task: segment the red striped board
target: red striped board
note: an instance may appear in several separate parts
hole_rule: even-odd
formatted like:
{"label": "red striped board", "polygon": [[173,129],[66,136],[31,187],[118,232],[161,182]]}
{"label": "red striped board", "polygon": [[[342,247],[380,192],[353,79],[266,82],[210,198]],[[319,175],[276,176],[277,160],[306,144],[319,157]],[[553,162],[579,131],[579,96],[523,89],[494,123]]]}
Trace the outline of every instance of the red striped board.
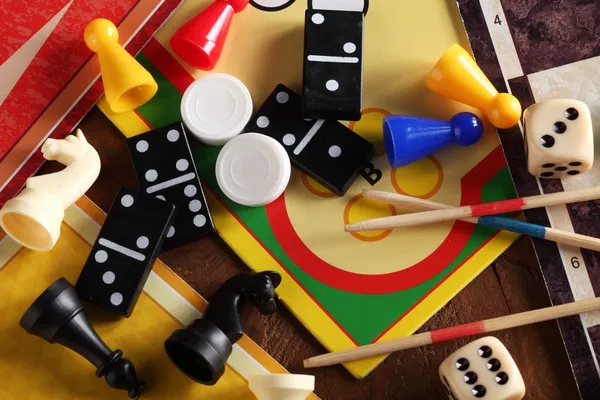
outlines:
{"label": "red striped board", "polygon": [[[588,1],[457,0],[476,60],[499,91],[509,91],[521,101],[524,109],[537,102],[554,98],[571,98],[583,101],[590,106],[595,126],[600,126],[600,39],[597,33],[600,28],[600,2]],[[600,253],[560,245],[539,239],[532,239],[552,304],[557,305],[600,296]],[[579,390],[581,399],[597,399],[600,385],[600,311],[561,319],[558,323]],[[597,185],[600,175],[600,164],[596,162],[595,167],[585,174],[566,180],[538,180],[527,172],[521,127],[516,127],[499,133],[517,192],[520,197],[588,188]],[[600,226],[594,218],[600,214],[600,201],[592,201],[542,209],[526,211],[525,216],[529,222],[600,238]],[[596,158],[600,154],[596,148]]]}
{"label": "red striped board", "polygon": [[91,108],[102,94],[97,58],[83,43],[83,31],[88,22],[99,17],[110,19],[119,27],[120,40],[131,54],[137,54],[141,49],[183,0],[98,0],[86,1],[64,0],[34,0],[26,2],[9,2],[0,6],[0,32],[3,38],[0,44],[0,119],[2,123],[2,134],[0,138],[0,206],[19,191],[27,178],[36,172],[44,160],[39,149],[47,138],[64,138]]}

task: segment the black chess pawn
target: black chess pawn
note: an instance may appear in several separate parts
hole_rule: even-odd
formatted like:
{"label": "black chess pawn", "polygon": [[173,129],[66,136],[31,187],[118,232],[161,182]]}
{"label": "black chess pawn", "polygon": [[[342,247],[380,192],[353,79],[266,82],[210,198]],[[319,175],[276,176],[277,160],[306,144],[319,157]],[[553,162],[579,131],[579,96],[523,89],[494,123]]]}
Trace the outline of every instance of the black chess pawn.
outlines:
{"label": "black chess pawn", "polygon": [[130,398],[134,399],[138,398],[144,389],[146,383],[138,380],[133,364],[122,356],[122,350],[111,351],[98,335],[90,324],[85,313],[83,305],[78,297],[74,288],[65,278],[60,278],[51,285],[38,297],[21,318],[20,325],[29,333],[40,337],[51,343],[58,343],[76,352],[88,360],[97,368],[96,377],[104,377],[109,386],[118,389],[127,390]]}
{"label": "black chess pawn", "polygon": [[206,385],[214,385],[224,373],[227,360],[232,352],[232,345],[242,337],[243,333],[239,315],[242,305],[248,302],[256,306],[263,315],[268,315],[276,312],[275,289],[281,282],[281,277],[278,273],[270,271],[257,273],[240,273],[227,280],[216,292],[202,318],[195,320],[186,328],[175,331],[165,342],[165,349],[172,362],[191,379]]}

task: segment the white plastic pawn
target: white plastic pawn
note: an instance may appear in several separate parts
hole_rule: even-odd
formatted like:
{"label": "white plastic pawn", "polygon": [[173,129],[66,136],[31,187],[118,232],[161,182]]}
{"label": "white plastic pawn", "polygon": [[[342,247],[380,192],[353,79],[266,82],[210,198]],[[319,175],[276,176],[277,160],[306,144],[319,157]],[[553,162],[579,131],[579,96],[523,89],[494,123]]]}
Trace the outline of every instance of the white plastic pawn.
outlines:
{"label": "white plastic pawn", "polygon": [[314,376],[310,375],[288,374],[271,374],[269,375],[257,375],[248,377],[249,388],[254,394],[258,400],[305,400],[309,394],[313,392],[315,380]]}

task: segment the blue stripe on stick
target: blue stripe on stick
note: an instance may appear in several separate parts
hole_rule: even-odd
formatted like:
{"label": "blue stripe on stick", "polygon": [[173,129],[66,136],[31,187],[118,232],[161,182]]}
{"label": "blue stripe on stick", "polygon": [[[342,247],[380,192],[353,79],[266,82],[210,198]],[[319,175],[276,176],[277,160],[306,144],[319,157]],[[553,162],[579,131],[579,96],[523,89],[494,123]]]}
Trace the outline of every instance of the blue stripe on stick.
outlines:
{"label": "blue stripe on stick", "polygon": [[533,237],[544,239],[545,238],[546,228],[543,226],[512,219],[503,217],[493,216],[478,217],[478,223],[481,224],[499,229],[510,231]]}

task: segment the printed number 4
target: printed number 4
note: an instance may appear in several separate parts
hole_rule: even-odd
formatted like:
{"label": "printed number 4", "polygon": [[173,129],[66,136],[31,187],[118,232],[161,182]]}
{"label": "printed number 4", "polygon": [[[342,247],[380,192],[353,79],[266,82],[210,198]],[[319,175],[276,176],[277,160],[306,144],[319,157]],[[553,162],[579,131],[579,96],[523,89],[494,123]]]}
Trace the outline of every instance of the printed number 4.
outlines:
{"label": "printed number 4", "polygon": [[502,20],[500,19],[499,15],[496,15],[495,19],[494,20],[494,24],[502,25],[500,24],[502,24]]}

